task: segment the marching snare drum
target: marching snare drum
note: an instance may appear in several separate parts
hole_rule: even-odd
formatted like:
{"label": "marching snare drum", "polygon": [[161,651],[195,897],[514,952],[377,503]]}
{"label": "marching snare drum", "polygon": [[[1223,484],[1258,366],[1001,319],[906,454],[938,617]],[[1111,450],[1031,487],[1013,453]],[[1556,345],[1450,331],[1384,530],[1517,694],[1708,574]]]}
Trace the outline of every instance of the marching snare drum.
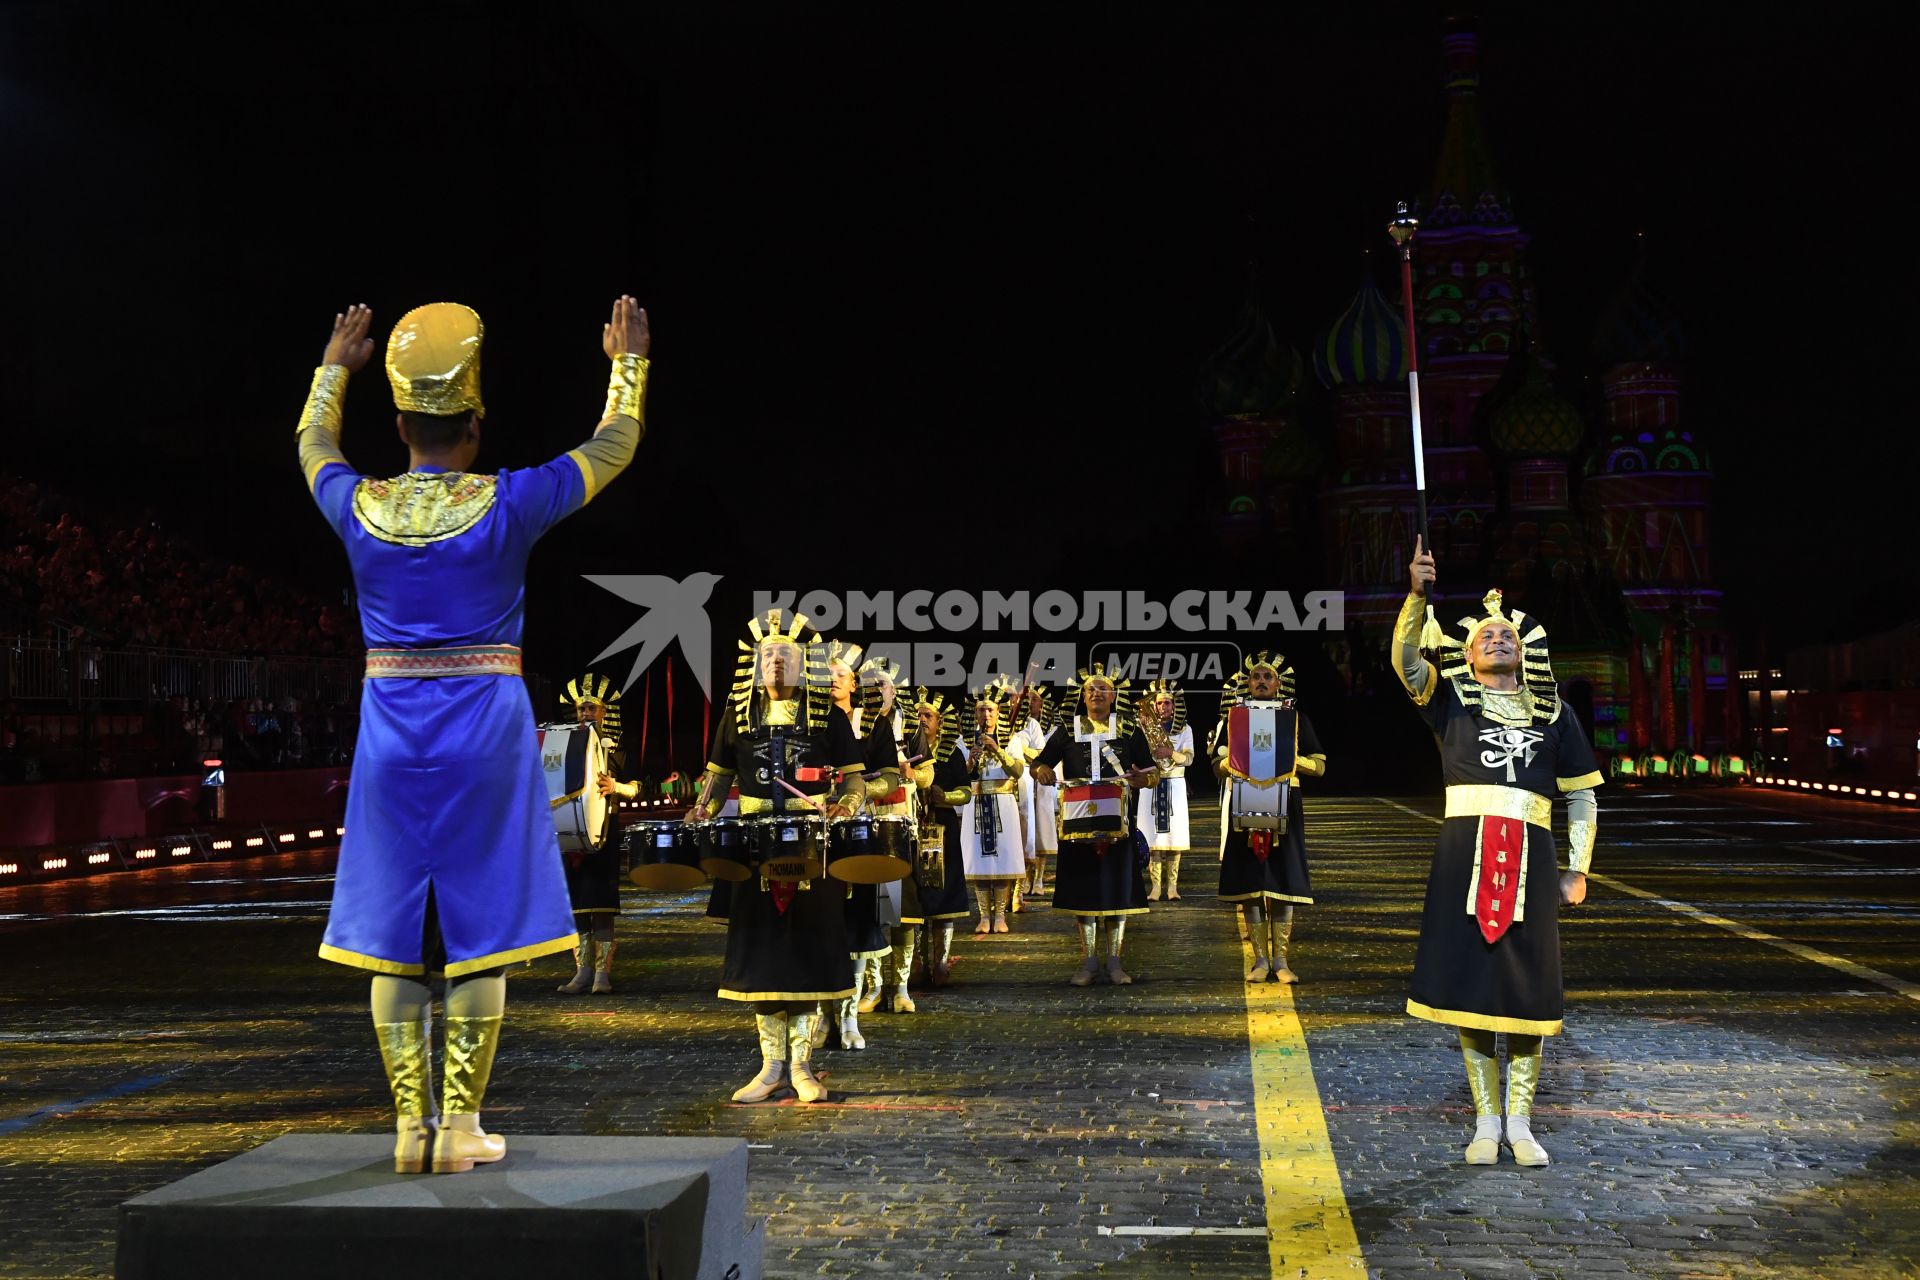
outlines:
{"label": "marching snare drum", "polygon": [[704,882],[708,877],[700,865],[700,855],[693,834],[682,821],[649,820],[633,823],[624,830],[622,843],[627,855],[629,880],[642,889],[671,892],[692,890]]}
{"label": "marching snare drum", "polygon": [[575,724],[551,724],[540,727],[538,741],[553,821],[562,852],[596,851],[605,845],[611,827],[608,798],[600,794],[596,781],[607,769],[605,741],[592,723]]}
{"label": "marching snare drum", "polygon": [[768,880],[801,881],[819,878],[824,870],[827,845],[826,821],[817,814],[778,814],[758,817],[749,821],[749,835],[759,874]]}
{"label": "marching snare drum", "polygon": [[703,872],[717,880],[736,882],[745,881],[751,876],[758,859],[749,836],[748,821],[737,817],[720,817],[687,825],[695,846],[697,864]]}
{"label": "marching snare drum", "polygon": [[1286,831],[1288,798],[1287,793],[1288,783],[1274,782],[1263,786],[1235,778],[1231,784],[1231,797],[1228,814],[1229,828],[1236,831],[1264,830],[1282,834]]}
{"label": "marching snare drum", "polygon": [[836,819],[829,826],[827,874],[850,884],[882,884],[894,882],[911,874],[913,869],[913,822],[904,815],[874,815],[869,814]]}

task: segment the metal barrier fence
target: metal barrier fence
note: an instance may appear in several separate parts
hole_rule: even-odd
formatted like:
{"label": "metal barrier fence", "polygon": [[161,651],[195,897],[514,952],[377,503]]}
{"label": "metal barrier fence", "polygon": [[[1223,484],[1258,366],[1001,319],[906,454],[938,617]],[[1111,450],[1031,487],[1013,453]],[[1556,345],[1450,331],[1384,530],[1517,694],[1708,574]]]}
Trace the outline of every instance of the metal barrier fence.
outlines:
{"label": "metal barrier fence", "polygon": [[0,639],[0,699],[27,709],[39,703],[146,707],[178,696],[205,702],[262,700],[274,705],[289,697],[306,706],[351,706],[357,702],[364,665],[357,659],[254,658],[179,650],[103,650],[59,646],[46,641],[16,637]]}
{"label": "metal barrier fence", "polygon": [[[23,711],[59,709],[49,705],[141,711],[179,696],[205,703],[260,700],[273,707],[290,697],[306,708],[357,708],[365,666],[360,658],[325,659],[238,657],[228,654],[171,649],[100,650],[19,636],[0,636],[0,703],[11,702]],[[524,678],[537,721],[558,715],[555,685],[542,675],[528,671]]]}

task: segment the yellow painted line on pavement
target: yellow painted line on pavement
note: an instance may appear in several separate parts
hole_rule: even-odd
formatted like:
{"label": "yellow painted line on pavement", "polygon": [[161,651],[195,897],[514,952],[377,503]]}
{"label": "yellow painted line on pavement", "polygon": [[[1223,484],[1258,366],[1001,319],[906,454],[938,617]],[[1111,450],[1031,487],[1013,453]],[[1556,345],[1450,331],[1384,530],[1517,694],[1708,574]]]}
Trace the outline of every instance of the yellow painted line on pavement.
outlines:
{"label": "yellow painted line on pavement", "polygon": [[[1296,1280],[1367,1275],[1366,1268],[1330,1142],[1323,1103],[1312,1070],[1307,1043],[1289,985],[1269,982],[1246,985],[1248,1031],[1272,1276]],[[1243,965],[1252,968],[1251,947],[1243,943]]]}

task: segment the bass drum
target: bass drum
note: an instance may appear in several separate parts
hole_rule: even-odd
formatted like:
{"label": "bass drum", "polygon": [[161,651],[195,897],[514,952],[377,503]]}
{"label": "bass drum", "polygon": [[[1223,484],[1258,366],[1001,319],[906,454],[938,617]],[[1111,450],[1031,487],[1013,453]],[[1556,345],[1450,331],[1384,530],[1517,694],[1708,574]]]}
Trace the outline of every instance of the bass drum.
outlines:
{"label": "bass drum", "polygon": [[549,724],[538,729],[541,761],[560,849],[564,852],[596,851],[606,844],[610,828],[609,798],[600,794],[595,781],[608,769],[606,746],[595,725],[587,724]]}

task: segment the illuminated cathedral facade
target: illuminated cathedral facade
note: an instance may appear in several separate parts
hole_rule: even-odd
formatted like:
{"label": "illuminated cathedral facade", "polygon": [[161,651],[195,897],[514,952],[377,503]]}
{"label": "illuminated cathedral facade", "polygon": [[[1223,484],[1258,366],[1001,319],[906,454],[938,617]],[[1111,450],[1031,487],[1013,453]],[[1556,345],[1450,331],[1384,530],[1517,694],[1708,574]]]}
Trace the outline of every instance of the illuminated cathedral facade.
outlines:
{"label": "illuminated cathedral facade", "polygon": [[[1478,32],[1458,25],[1444,39],[1447,118],[1432,186],[1419,203],[1413,272],[1430,539],[1442,573],[1441,620],[1472,611],[1489,585],[1549,626],[1556,676],[1604,754],[1638,768],[1654,755],[1682,766],[1742,748],[1733,656],[1712,574],[1709,504],[1713,479],[1707,449],[1682,413],[1684,338],[1675,313],[1650,282],[1645,253],[1593,329],[1585,393],[1564,391],[1556,362],[1542,346],[1526,234],[1493,170],[1480,117]],[[1346,595],[1347,653],[1380,656],[1403,597],[1417,522],[1402,306],[1382,293],[1369,266],[1345,309],[1312,335],[1309,360],[1281,339],[1251,293],[1241,328],[1206,362],[1200,388],[1224,472],[1217,533],[1227,548],[1313,564]]]}

